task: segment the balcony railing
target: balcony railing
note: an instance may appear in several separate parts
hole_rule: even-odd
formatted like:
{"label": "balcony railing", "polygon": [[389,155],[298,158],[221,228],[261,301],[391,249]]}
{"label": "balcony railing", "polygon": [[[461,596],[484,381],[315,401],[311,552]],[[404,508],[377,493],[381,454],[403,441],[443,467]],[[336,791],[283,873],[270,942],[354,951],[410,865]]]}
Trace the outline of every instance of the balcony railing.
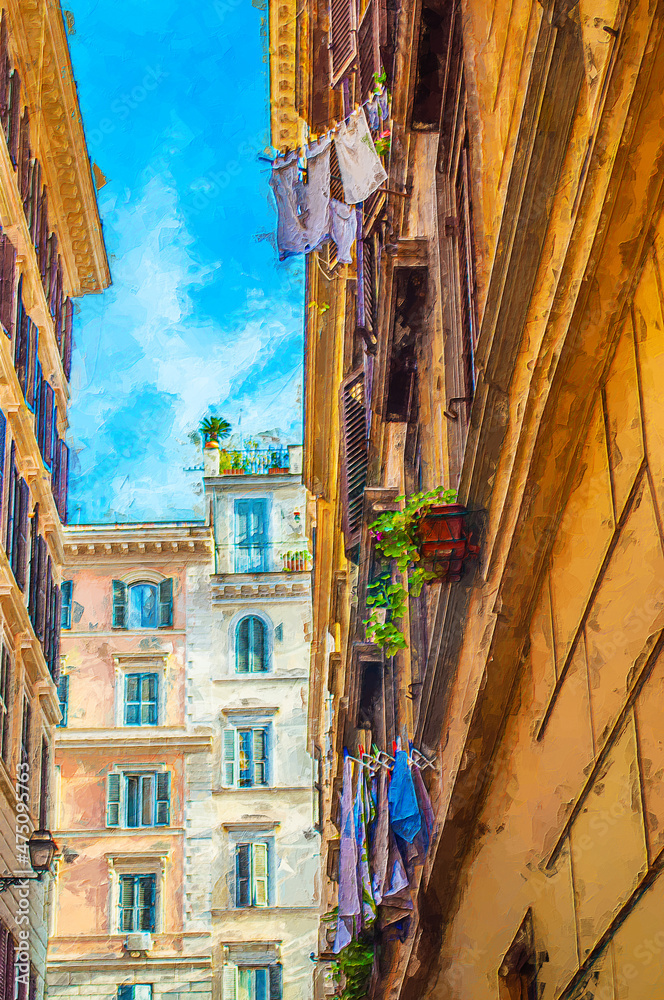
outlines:
{"label": "balcony railing", "polygon": [[289,453],[287,447],[276,447],[269,449],[229,450],[222,449],[219,453],[219,474],[224,475],[264,475],[286,473],[290,471]]}

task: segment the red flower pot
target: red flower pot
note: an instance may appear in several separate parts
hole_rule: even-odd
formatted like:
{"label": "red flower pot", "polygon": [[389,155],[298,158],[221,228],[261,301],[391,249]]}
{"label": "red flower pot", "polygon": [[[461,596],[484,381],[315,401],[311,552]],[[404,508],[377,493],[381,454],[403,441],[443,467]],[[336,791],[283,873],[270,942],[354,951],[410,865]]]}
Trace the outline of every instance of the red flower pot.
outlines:
{"label": "red flower pot", "polygon": [[433,563],[433,570],[440,579],[456,582],[460,580],[463,569],[464,558],[475,556],[479,553],[479,547],[470,542],[465,527],[464,517],[467,512],[462,504],[450,504],[433,507],[420,519],[418,528],[420,540],[420,556]]}

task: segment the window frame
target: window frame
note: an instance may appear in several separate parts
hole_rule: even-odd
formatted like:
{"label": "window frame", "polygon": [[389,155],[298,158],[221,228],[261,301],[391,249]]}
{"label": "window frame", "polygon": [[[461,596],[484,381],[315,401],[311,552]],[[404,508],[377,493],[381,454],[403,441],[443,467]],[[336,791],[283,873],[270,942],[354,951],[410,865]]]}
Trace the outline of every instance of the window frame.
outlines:
{"label": "window frame", "polygon": [[[171,826],[172,772],[167,768],[142,767],[126,768],[115,768],[108,773],[106,787],[106,827],[110,829],[135,830],[166,829]],[[152,779],[151,804],[152,823],[141,822],[131,825],[129,821],[129,806],[128,781],[135,778],[139,779],[141,790],[145,779]],[[160,806],[165,807],[166,818],[164,822],[159,822]],[[160,780],[165,781],[167,796],[160,795]],[[144,813],[144,801],[139,799],[139,813],[142,819]]]}
{"label": "window frame", "polygon": [[[233,497],[232,520],[233,560],[233,572],[237,574],[255,574],[269,572],[271,568],[271,505],[269,497],[261,496]],[[264,530],[261,536],[262,541],[258,542],[250,540],[243,545],[240,541],[240,532],[238,518],[240,504],[260,504],[263,509],[263,522]],[[260,566],[251,566],[253,552],[258,552]],[[249,565],[243,567],[240,552],[247,552]],[[255,533],[247,534],[246,539],[258,537]]]}
{"label": "window frame", "polygon": [[[70,674],[62,672],[58,680],[57,689],[58,701],[62,717],[55,728],[66,728],[68,723],[69,695],[69,680]],[[64,692],[64,700],[61,696],[61,687]]]}
{"label": "window frame", "polygon": [[[272,672],[273,634],[272,622],[264,615],[253,611],[248,614],[244,612],[235,618],[232,624],[233,632],[233,672],[238,676],[251,676],[268,674]],[[251,669],[250,660],[250,651],[251,643],[248,635],[247,642],[247,656],[248,666],[246,670],[239,670],[240,654],[240,629],[244,621],[258,620],[262,625],[264,630],[263,643],[263,656],[264,668],[259,670]]]}
{"label": "window frame", "polygon": [[[117,921],[119,933],[125,934],[145,932],[155,934],[157,925],[157,906],[158,874],[154,872],[120,872],[118,876]],[[136,926],[129,928],[124,927],[124,913],[127,909],[132,911],[132,923],[134,922],[134,918],[146,909],[151,913],[151,926],[146,927]],[[140,907],[140,883],[141,879],[150,879],[152,884],[152,902],[147,906]],[[123,884],[125,880],[130,880],[134,883],[133,894],[133,901],[130,907],[123,904]]]}
{"label": "window frame", "polygon": [[[161,671],[155,670],[123,670],[122,726],[131,728],[159,726],[162,713],[160,704],[161,686]],[[144,722],[142,720],[144,702],[142,696],[144,679],[155,678],[156,692],[154,701],[146,700],[145,705],[154,704],[155,720]],[[139,699],[130,702],[128,698],[128,688],[130,679],[138,678]],[[139,722],[127,722],[129,705],[138,705]]]}
{"label": "window frame", "polygon": [[[248,721],[243,719],[230,722],[224,727],[222,739],[222,783],[224,787],[239,789],[272,787],[273,783],[272,766],[274,757],[273,750],[273,734],[271,721],[260,719]],[[250,766],[253,772],[251,784],[240,784],[240,756],[241,752],[240,735],[249,732],[253,735],[252,744],[255,744],[255,733],[260,732],[264,733],[264,754],[262,760],[257,763],[263,763],[264,771],[264,781],[260,782],[255,781],[256,770],[255,749],[252,745]]]}
{"label": "window frame", "polygon": [[72,624],[73,587],[74,585],[74,580],[63,580],[61,586],[61,629],[66,630],[71,630]]}
{"label": "window frame", "polygon": [[[234,909],[265,909],[274,906],[273,896],[274,888],[271,870],[273,849],[273,838],[265,835],[255,835],[239,834],[242,838],[234,841],[233,848],[234,870]],[[247,903],[238,902],[242,895],[240,881],[247,881]],[[248,875],[242,876],[241,869],[243,851],[248,862]],[[264,852],[264,874],[256,874],[261,871],[260,855]],[[265,902],[261,901],[263,890]]]}
{"label": "window frame", "polygon": [[[111,583],[111,629],[133,632],[150,632],[173,628],[174,612],[173,606],[175,589],[174,578],[153,575],[152,579],[142,574],[137,578],[113,579]],[[130,621],[131,609],[131,590],[140,587],[156,588],[155,607],[155,625],[135,625]]]}

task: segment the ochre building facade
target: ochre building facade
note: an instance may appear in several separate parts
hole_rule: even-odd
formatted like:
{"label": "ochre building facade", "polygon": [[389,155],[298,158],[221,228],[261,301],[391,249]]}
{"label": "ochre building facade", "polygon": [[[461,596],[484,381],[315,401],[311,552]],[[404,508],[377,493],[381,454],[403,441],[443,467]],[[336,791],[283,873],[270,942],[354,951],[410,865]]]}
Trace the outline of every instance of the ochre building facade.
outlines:
{"label": "ochre building facade", "polygon": [[[662,180],[664,81],[662,4],[520,0],[510,5],[439,0],[327,4],[309,0],[298,13],[291,71],[301,135],[321,133],[369,96],[376,77],[385,79],[391,104],[385,187],[362,206],[354,265],[337,264],[329,245],[307,257],[306,294],[305,481],[312,495],[308,522],[315,558],[309,734],[323,786],[323,911],[337,904],[336,848],[342,750],[407,739],[436,762],[425,776],[436,816],[432,844],[411,878],[412,914],[398,932],[377,931],[372,997],[648,999],[662,990],[662,785],[663,469]],[[405,495],[441,486],[458,490],[479,556],[466,561],[461,581],[433,582],[409,601],[402,625],[409,646],[390,657],[366,638],[367,589],[378,564],[369,523]],[[322,923],[317,966],[319,995],[329,991],[330,936]]]}

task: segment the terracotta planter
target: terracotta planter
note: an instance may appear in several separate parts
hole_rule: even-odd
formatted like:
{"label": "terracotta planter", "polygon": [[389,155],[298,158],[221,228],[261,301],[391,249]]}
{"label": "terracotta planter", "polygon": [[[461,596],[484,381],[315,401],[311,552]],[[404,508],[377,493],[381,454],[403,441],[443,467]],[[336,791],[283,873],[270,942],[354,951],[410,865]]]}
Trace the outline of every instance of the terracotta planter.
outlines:
{"label": "terracotta planter", "polygon": [[222,470],[220,475],[243,475],[245,470],[242,468],[238,469],[232,468],[230,469]]}
{"label": "terracotta planter", "polygon": [[289,470],[288,467],[270,467],[268,470],[268,475],[287,474]]}
{"label": "terracotta planter", "polygon": [[479,547],[471,543],[465,527],[465,516],[467,512],[462,504],[448,504],[434,507],[420,519],[418,529],[421,542],[420,547],[421,557],[431,563],[433,570],[439,579],[455,582],[460,581],[465,558],[476,556],[479,552]]}

